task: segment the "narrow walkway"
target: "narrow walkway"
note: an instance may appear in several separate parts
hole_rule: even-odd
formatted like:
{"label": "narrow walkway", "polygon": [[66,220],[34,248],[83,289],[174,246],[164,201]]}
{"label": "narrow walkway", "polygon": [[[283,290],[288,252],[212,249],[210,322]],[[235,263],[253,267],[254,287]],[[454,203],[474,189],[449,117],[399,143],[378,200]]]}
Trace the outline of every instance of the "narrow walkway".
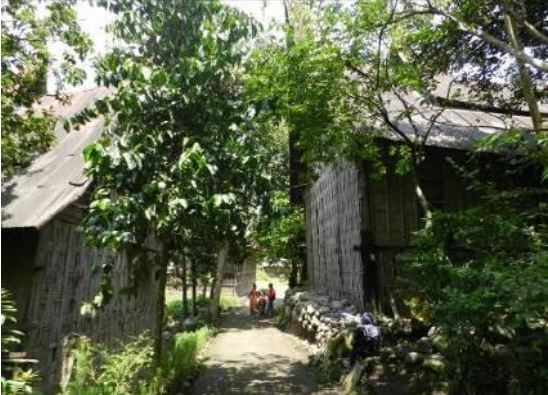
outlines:
{"label": "narrow walkway", "polygon": [[303,345],[292,335],[282,332],[265,319],[261,320],[249,316],[243,308],[235,312],[225,314],[222,319],[220,332],[208,347],[205,353],[207,370],[196,382],[192,393],[196,395],[219,394],[337,394],[337,391],[323,389],[315,383],[312,373],[307,366],[307,353]]}

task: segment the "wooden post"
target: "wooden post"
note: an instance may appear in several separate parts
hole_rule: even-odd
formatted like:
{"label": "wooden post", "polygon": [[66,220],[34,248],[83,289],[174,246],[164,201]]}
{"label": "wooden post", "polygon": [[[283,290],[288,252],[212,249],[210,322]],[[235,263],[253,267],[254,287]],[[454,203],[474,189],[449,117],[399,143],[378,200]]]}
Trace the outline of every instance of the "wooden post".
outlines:
{"label": "wooden post", "polygon": [[209,305],[209,315],[211,320],[215,321],[218,319],[219,311],[220,298],[222,289],[222,282],[224,269],[227,261],[228,255],[228,243],[226,240],[222,245],[218,252],[217,257],[217,262],[216,273],[214,281],[214,285],[212,286],[211,299]]}

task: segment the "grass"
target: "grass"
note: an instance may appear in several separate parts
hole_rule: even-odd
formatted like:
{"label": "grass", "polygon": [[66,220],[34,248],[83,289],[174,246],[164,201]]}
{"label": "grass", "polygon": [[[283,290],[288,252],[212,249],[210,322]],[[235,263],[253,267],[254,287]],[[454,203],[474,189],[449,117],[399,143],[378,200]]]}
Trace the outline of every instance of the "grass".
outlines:
{"label": "grass", "polygon": [[212,328],[205,326],[193,332],[184,332],[176,335],[173,347],[167,355],[166,366],[169,370],[169,376],[177,379],[177,381],[184,381],[192,377],[201,370],[201,365],[198,358],[199,353],[205,346],[208,340],[213,337],[215,333]]}
{"label": "grass", "polygon": [[[175,320],[181,320],[183,317],[183,305],[179,295],[179,299],[172,299],[168,301],[166,297],[165,311],[166,321],[167,322]],[[207,316],[208,298],[198,297],[196,302],[198,317],[206,318]],[[192,302],[189,298],[188,305],[189,315],[192,311]]]}
{"label": "grass", "polygon": [[141,335],[125,345],[114,350],[95,344],[89,339],[84,337],[79,339],[72,353],[75,360],[74,370],[69,384],[63,394],[68,395],[112,395],[125,394],[156,395],[168,392],[171,389],[180,387],[180,384],[198,374],[203,367],[199,359],[199,354],[210,338],[214,336],[215,331],[209,327],[205,326],[195,331],[177,334],[171,348],[167,350],[160,367],[154,367],[152,348],[152,339],[146,335]]}
{"label": "grass", "polygon": [[230,296],[221,296],[220,303],[220,309],[224,311],[236,307],[241,306],[241,301],[238,297]]}

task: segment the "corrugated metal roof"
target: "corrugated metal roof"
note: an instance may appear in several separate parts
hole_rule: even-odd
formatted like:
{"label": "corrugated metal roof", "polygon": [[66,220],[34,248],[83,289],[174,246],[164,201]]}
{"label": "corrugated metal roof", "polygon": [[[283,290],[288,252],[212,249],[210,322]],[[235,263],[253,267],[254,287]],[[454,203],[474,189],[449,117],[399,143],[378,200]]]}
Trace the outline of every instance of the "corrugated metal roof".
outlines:
{"label": "corrugated metal roof", "polygon": [[[2,228],[12,228],[27,227],[38,228],[46,223],[54,216],[83,195],[90,183],[84,173],[84,164],[81,151],[100,136],[103,125],[102,119],[96,119],[77,130],[67,134],[63,130],[62,121],[57,124],[56,131],[59,141],[58,145],[50,151],[36,158],[28,168],[2,185]],[[498,114],[458,109],[446,109],[438,119],[427,140],[427,145],[448,148],[467,150],[472,148],[477,140],[485,136],[515,127],[532,129],[530,118],[523,116],[503,117]],[[89,91],[73,94],[69,105],[64,105],[52,97],[47,97],[42,100],[39,106],[43,108],[49,108],[61,118],[67,118],[77,113],[100,97],[105,96],[109,91],[104,88],[97,88]],[[422,116],[414,114],[412,119],[420,135],[430,125],[425,121],[435,109],[424,109]],[[414,139],[416,132],[408,121],[404,118],[396,122],[407,136]],[[388,107],[392,117],[401,114],[401,108],[394,99]],[[384,137],[394,140],[399,140],[395,133],[385,133]],[[418,105],[419,98],[415,97]]]}
{"label": "corrugated metal roof", "polygon": [[84,175],[84,163],[82,155],[83,149],[99,137],[103,127],[103,119],[96,119],[67,134],[63,129],[63,119],[72,116],[91,104],[98,98],[105,96],[109,92],[103,87],[72,94],[69,104],[64,104],[49,96],[42,99],[38,107],[51,109],[52,113],[61,118],[56,126],[57,144],[52,150],[35,158],[29,167],[2,184],[2,228],[19,228],[26,227],[39,228],[48,222],[54,216],[83,195],[90,184],[90,180]]}
{"label": "corrugated metal roof", "polygon": [[[394,96],[387,96],[384,101],[390,117],[402,132],[413,141],[415,137],[424,135],[430,127],[432,116],[441,111],[440,115],[435,121],[426,141],[427,146],[466,150],[474,148],[476,142],[482,138],[493,134],[511,130],[512,128],[527,129],[533,130],[531,118],[527,116],[519,115],[510,116],[497,113],[454,108],[445,108],[442,112],[440,107],[423,105],[421,97],[413,92],[402,98],[416,111],[412,111],[411,119],[414,127],[403,114],[405,106]],[[386,130],[386,125],[377,124],[378,129],[386,131],[381,136],[396,141],[403,139],[394,133]],[[363,126],[357,128],[364,130]]]}

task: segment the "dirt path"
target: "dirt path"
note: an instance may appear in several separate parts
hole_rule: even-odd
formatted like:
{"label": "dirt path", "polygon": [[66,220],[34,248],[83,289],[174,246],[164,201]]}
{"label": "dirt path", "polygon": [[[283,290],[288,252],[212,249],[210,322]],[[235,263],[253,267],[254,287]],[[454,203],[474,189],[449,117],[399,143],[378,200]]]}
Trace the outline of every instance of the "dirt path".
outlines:
{"label": "dirt path", "polygon": [[333,390],[323,389],[315,383],[311,372],[307,365],[307,354],[303,344],[295,337],[281,331],[275,327],[266,319],[260,320],[249,316],[243,307],[235,312],[225,314],[222,320],[220,332],[208,347],[205,353],[207,370],[196,382],[192,393],[196,395],[213,394],[338,394]]}

